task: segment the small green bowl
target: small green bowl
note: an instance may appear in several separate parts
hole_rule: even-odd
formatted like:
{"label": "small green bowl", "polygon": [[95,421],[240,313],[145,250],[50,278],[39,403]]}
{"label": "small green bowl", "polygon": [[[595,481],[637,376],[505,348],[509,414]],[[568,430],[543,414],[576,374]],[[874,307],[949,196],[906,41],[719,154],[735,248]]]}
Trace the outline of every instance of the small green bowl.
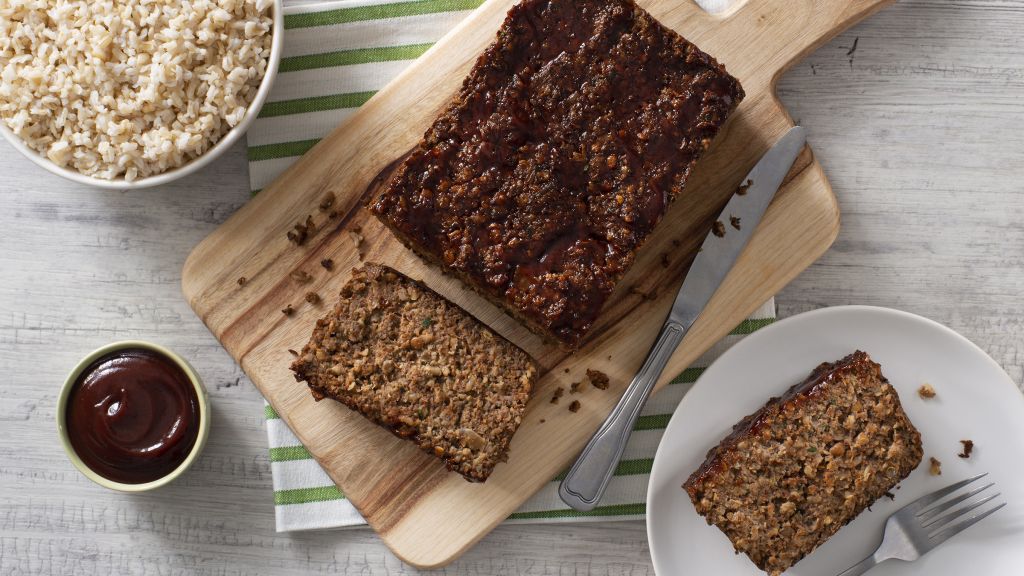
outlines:
{"label": "small green bowl", "polygon": [[[56,421],[60,440],[71,463],[85,476],[100,486],[122,492],[140,492],[152,490],[168,484],[185,472],[196,459],[204,447],[209,434],[210,407],[208,394],[201,380],[192,367],[181,357],[167,348],[145,341],[130,340],[112,343],[97,349],[81,360],[71,371],[64,382],[57,400]],[[144,349],[160,354],[170,359],[182,369],[194,386],[199,402],[199,430],[195,444],[186,458],[177,468],[159,479],[144,483],[134,484],[117,482],[106,478],[95,472],[82,461],[75,451],[70,441],[66,424],[67,403],[72,388],[82,372],[100,357],[123,349]]]}

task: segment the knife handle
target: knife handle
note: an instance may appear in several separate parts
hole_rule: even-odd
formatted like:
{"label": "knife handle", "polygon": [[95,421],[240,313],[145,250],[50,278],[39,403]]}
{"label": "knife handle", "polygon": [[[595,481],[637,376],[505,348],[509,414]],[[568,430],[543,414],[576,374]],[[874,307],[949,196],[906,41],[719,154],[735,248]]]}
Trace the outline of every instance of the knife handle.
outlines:
{"label": "knife handle", "polygon": [[670,358],[680,343],[686,331],[682,324],[668,321],[663,327],[642,366],[609,416],[589,441],[559,487],[559,497],[568,505],[578,511],[588,511],[594,508],[603,494],[621,458],[628,439],[646,401]]}

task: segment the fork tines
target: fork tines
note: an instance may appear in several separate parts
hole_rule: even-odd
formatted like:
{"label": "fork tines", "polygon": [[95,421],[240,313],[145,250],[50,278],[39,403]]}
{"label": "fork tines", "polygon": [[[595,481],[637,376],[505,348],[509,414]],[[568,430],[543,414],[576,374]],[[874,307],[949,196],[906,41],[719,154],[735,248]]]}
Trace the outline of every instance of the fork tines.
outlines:
{"label": "fork tines", "polygon": [[[994,483],[989,483],[944,501],[941,500],[987,475],[983,473],[956,483],[920,498],[906,507],[916,510],[915,516],[922,529],[927,531],[929,540],[941,542],[956,534],[1005,506],[1005,501],[989,509],[964,517],[968,513],[999,497],[1001,493],[986,496],[976,501],[968,503],[947,513],[943,513],[994,486]],[[960,522],[952,523],[961,518]]]}

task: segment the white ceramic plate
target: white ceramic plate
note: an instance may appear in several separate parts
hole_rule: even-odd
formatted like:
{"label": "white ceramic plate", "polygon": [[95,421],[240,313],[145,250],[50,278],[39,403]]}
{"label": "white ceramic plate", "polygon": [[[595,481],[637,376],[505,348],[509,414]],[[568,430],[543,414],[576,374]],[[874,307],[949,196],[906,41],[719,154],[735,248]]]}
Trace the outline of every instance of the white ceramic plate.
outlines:
{"label": "white ceramic plate", "polygon": [[[785,574],[796,576],[833,576],[871,553],[881,538],[886,517],[923,494],[980,472],[988,472],[1008,505],[1001,511],[963,532],[914,563],[888,561],[872,570],[869,575],[988,576],[1024,574],[1024,396],[1006,373],[979,348],[949,328],[915,315],[883,308],[853,306],[822,309],[786,319],[753,334],[727,351],[704,373],[680,403],[662,438],[649,479],[647,529],[653,562],[658,576],[763,576],[745,555],[736,555],[725,535],[699,518],[681,484],[701,464],[708,449],[719,442],[739,420],[802,379],[821,361],[834,361],[860,348],[870,354],[896,389],[904,408],[923,436],[924,461],[901,485],[893,502],[884,497]],[[961,439],[973,439],[976,448],[968,461],[957,457]],[[933,384],[938,397],[925,401],[915,392],[922,383]],[[930,476],[927,463],[931,455],[942,461],[942,476]]]}

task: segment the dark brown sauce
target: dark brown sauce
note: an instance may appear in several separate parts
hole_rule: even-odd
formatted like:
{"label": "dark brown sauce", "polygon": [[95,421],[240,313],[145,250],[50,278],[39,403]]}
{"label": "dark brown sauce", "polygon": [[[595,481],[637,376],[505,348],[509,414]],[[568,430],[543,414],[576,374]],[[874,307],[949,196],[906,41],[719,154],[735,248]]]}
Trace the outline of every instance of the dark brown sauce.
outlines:
{"label": "dark brown sauce", "polygon": [[103,356],[86,368],[75,382],[68,398],[66,421],[69,439],[78,457],[91,469],[109,480],[129,484],[145,483],[162,478],[177,468],[188,456],[197,441],[200,415],[199,399],[192,382],[179,365],[163,355],[145,349],[124,349]]}

